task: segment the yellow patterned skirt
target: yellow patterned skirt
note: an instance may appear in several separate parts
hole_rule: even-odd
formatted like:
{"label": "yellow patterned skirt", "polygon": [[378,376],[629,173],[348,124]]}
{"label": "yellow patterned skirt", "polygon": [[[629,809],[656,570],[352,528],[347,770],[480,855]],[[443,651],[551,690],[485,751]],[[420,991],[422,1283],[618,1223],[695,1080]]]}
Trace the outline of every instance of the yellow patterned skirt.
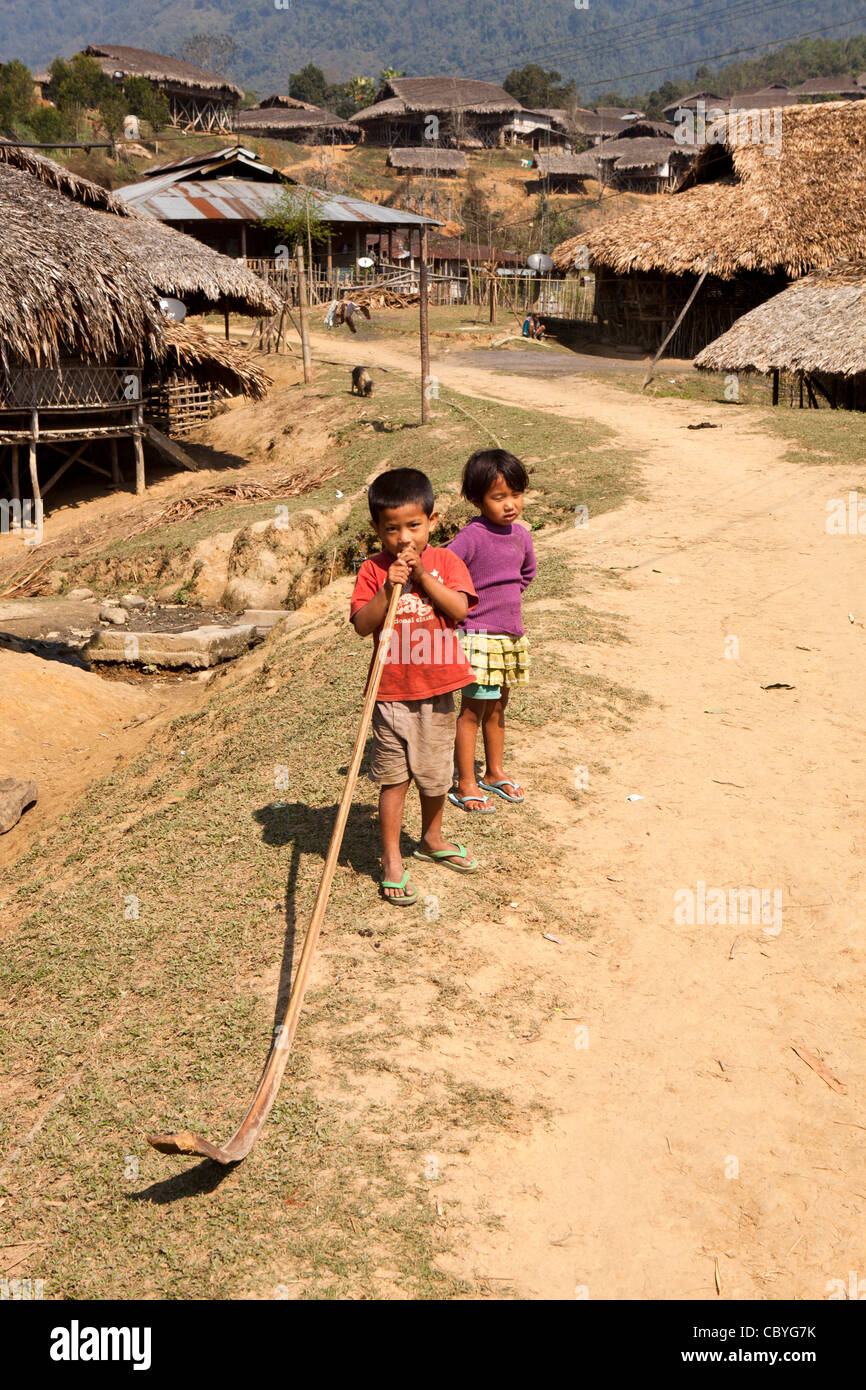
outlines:
{"label": "yellow patterned skirt", "polygon": [[[516,637],[458,629],[458,635],[472,670],[475,684],[479,687],[494,688],[528,683],[530,660],[528,640],[526,636]],[[471,689],[464,688],[464,693],[472,695]]]}

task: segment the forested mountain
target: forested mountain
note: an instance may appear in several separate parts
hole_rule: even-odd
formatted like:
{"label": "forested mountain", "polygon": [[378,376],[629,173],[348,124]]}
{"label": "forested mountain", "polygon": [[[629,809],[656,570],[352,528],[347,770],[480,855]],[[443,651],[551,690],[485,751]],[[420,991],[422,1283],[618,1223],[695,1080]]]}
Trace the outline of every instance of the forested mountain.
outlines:
{"label": "forested mountain", "polygon": [[315,62],[333,79],[359,74],[377,75],[387,64],[413,75],[449,73],[501,81],[507,72],[530,61],[558,70],[566,81],[573,78],[584,101],[611,90],[634,94],[659,87],[665,79],[690,80],[703,60],[714,68],[737,58],[752,59],[759,52],[731,52],[816,31],[815,39],[847,36],[865,26],[845,23],[863,10],[861,0],[832,0],[818,7],[806,0],[615,0],[463,0],[257,0],[145,0],[139,6],[113,0],[0,0],[0,62],[18,57],[35,71],[59,54],[67,57],[90,42],[124,43],[176,54],[193,33],[229,33],[236,46],[227,74],[247,89],[286,90],[289,72]]}

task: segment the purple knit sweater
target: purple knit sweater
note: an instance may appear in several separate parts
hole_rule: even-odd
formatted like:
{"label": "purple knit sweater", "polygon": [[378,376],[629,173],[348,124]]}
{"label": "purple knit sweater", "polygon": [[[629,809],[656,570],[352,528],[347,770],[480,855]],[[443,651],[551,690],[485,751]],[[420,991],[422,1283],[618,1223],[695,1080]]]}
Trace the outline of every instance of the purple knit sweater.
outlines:
{"label": "purple knit sweater", "polygon": [[536,575],[536,560],[529,532],[519,524],[497,525],[478,515],[466,525],[449,544],[449,548],[463,560],[467,567],[479,597],[478,604],[471,610],[462,626],[467,630],[520,637],[524,632],[521,609],[521,594]]}

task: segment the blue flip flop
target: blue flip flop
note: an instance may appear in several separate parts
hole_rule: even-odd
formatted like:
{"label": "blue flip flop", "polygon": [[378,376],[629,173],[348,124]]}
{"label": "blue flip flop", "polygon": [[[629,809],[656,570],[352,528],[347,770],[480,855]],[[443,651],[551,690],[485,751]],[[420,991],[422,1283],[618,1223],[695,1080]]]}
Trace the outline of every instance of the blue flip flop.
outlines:
{"label": "blue flip flop", "polygon": [[478,785],[485,791],[501,797],[507,801],[516,804],[520,804],[525,800],[525,796],[512,796],[501,789],[504,787],[509,786],[516,789],[519,784],[510,779],[506,779],[496,783],[487,783],[479,779]]}
{"label": "blue flip flop", "polygon": [[[496,809],[495,806],[485,804],[488,798],[480,796],[461,797],[456,793],[451,790],[448,794],[448,798],[451,803],[470,814],[494,814]],[[478,810],[471,810],[467,805],[468,802],[477,802],[484,803]]]}

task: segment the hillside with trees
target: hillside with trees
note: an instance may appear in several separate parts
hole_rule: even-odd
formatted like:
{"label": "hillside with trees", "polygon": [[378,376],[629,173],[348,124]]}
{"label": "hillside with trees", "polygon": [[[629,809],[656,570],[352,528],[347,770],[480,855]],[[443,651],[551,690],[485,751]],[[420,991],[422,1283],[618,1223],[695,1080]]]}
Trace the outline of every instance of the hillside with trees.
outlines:
{"label": "hillside with trees", "polygon": [[805,0],[769,0],[761,7],[743,0],[695,0],[691,5],[665,0],[620,0],[616,5],[595,0],[580,10],[568,0],[538,0],[529,8],[520,0],[437,0],[435,9],[391,0],[361,6],[352,0],[194,0],[154,0],[146,7],[131,7],[122,0],[89,0],[88,6],[50,3],[46,0],[4,0],[0,61],[17,59],[36,71],[59,54],[68,58],[91,42],[127,43],[178,56],[193,36],[216,36],[232,47],[226,73],[245,89],[286,91],[289,72],[300,73],[310,62],[323,70],[329,83],[338,83],[358,74],[374,76],[390,63],[411,75],[449,73],[501,81],[511,71],[531,63],[559,71],[565,84],[573,81],[586,100],[608,91],[636,93],[668,80],[692,82],[702,63],[717,68],[725,58],[734,58],[745,71],[761,53],[733,51],[782,41],[812,31],[816,39],[846,36],[862,9],[857,0],[838,0],[817,10]]}

